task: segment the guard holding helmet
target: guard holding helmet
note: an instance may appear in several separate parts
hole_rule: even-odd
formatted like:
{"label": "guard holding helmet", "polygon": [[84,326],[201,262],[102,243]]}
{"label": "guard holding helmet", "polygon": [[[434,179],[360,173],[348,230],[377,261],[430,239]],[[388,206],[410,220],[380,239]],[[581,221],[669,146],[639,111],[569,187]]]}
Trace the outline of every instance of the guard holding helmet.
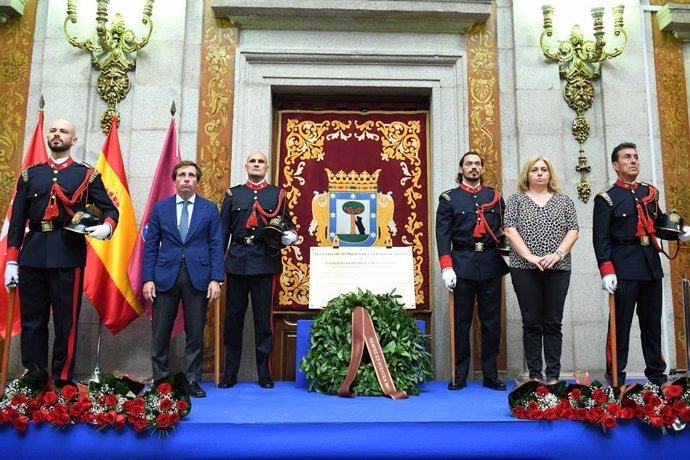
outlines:
{"label": "guard holding helmet", "polygon": [[[658,190],[652,185],[637,181],[639,170],[639,159],[635,144],[626,142],[615,147],[611,157],[612,165],[618,176],[618,180],[595,197],[593,216],[593,244],[602,280],[603,289],[609,293],[615,295],[618,378],[619,385],[624,384],[629,345],[629,334],[636,305],[640,325],[643,354],[646,365],[645,374],[651,382],[661,386],[668,380],[665,372],[666,364],[662,355],[661,346],[662,281],[663,273],[659,255],[660,247],[656,237],[672,236],[674,230],[667,225],[658,235],[656,227],[667,222],[668,218],[659,208]],[[690,227],[678,225],[676,236],[682,241],[690,240]],[[606,380],[612,382],[612,359],[607,345],[606,367]]]}
{"label": "guard holding helmet", "polygon": [[[109,238],[115,229],[119,214],[104,186],[98,171],[88,165],[75,162],[69,155],[77,140],[73,124],[66,120],[56,120],[51,123],[47,139],[51,152],[47,161],[29,167],[23,170],[18,181],[8,233],[7,265],[5,271],[5,286],[18,286],[21,302],[21,345],[22,363],[26,369],[48,367],[48,325],[52,309],[55,334],[51,367],[53,379],[71,380],[74,371],[78,321],[82,299],[86,247],[84,235],[101,240]],[[79,232],[66,231],[66,227],[79,212],[85,211],[87,202],[95,204],[104,213],[104,223],[92,221]],[[29,233],[24,232],[28,220]]]}
{"label": "guard holding helmet", "polygon": [[272,307],[277,275],[282,272],[280,248],[293,243],[297,240],[295,226],[291,220],[284,194],[279,188],[268,184],[265,178],[269,167],[266,155],[258,151],[249,154],[245,167],[249,179],[246,183],[228,189],[222,205],[221,214],[224,246],[227,250],[225,264],[225,271],[227,275],[227,297],[224,327],[224,342],[226,349],[225,374],[218,387],[229,388],[236,384],[240,364],[244,318],[251,295],[255,334],[256,362],[259,386],[270,389],[274,386],[270,373],[269,359],[272,348]]}

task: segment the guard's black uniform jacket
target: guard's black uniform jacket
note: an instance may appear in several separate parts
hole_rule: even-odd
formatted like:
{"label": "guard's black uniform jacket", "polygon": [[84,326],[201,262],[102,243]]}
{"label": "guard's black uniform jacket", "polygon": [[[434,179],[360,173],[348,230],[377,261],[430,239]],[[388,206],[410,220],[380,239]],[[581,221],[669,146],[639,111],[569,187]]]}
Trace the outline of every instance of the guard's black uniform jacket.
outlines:
{"label": "guard's black uniform jacket", "polygon": [[593,221],[593,244],[601,275],[616,274],[618,279],[643,280],[661,279],[663,275],[659,254],[655,246],[654,236],[646,229],[648,245],[643,245],[641,239],[637,234],[638,222],[637,203],[645,207],[652,223],[659,219],[662,213],[658,204],[658,189],[645,183],[639,182],[631,186],[619,180],[597,195],[594,200]]}
{"label": "guard's black uniform jacket", "polygon": [[[662,214],[658,204],[658,190],[653,186],[643,183],[625,184],[620,179],[595,197],[593,215],[593,244],[601,276],[615,274],[618,282],[615,292],[618,384],[622,385],[625,381],[629,346],[630,327],[636,310],[639,319],[643,355],[646,365],[645,374],[650,381],[658,385],[666,382],[665,369],[666,365],[661,350],[662,280],[663,274],[654,233],[654,223]],[[609,345],[606,352],[607,380],[612,381],[612,360]],[[608,336],[607,345],[612,339]]]}
{"label": "guard's black uniform jacket", "polygon": [[[458,278],[473,280],[485,280],[505,275],[509,271],[504,259],[495,251],[496,243],[487,230],[481,237],[474,237],[473,234],[479,218],[478,212],[479,208],[494,201],[497,191],[490,187],[481,186],[477,192],[469,192],[469,188],[461,186],[444,192],[440,197],[436,215],[436,237],[438,253],[442,269],[452,266]],[[485,222],[495,237],[499,238],[502,232],[502,219],[505,203],[500,196],[493,206],[483,208]],[[482,244],[485,251],[475,251],[477,242]]]}
{"label": "guard's black uniform jacket", "polygon": [[[236,376],[240,366],[244,320],[248,304],[248,297],[251,296],[254,325],[256,366],[259,378],[270,378],[270,356],[272,349],[272,305],[275,292],[277,275],[282,272],[281,251],[269,247],[264,240],[264,227],[273,215],[284,217],[289,229],[294,231],[295,227],[290,217],[286,202],[279,203],[280,189],[265,182],[254,184],[249,181],[245,184],[233,187],[227,191],[222,205],[221,214],[224,247],[228,248],[224,268],[228,280],[224,335],[224,343],[227,351],[225,359],[225,377]],[[255,209],[256,201],[261,209]]]}
{"label": "guard's black uniform jacket", "polygon": [[482,331],[481,344],[481,363],[484,379],[496,379],[501,327],[501,277],[508,272],[508,267],[496,250],[497,240],[501,234],[503,210],[506,204],[494,188],[479,186],[473,189],[462,184],[457,188],[441,193],[436,216],[436,237],[441,269],[452,267],[457,275],[457,284],[454,290],[454,318],[456,362],[454,376],[464,381],[468,376],[471,358],[470,334],[475,298]]}
{"label": "guard's black uniform jacket", "polygon": [[[78,322],[82,299],[86,247],[84,235],[68,231],[63,228],[72,218],[73,213],[85,210],[86,203],[93,203],[102,210],[107,223],[115,230],[119,214],[107,192],[97,171],[87,165],[77,163],[69,158],[59,165],[50,161],[34,165],[22,171],[13,205],[8,236],[8,260],[19,261],[20,282],[18,287],[21,301],[21,344],[22,364],[28,369],[34,366],[42,369],[48,367],[48,323],[52,310],[54,339],[52,354],[51,372],[54,379],[72,380],[74,370],[78,332]],[[29,232],[25,234],[27,219],[29,223]]]}
{"label": "guard's black uniform jacket", "polygon": [[[62,188],[67,198],[72,199],[77,189],[87,181],[87,187],[80,199],[70,207],[73,213],[84,211],[87,203],[93,203],[103,212],[105,221],[110,224],[114,233],[119,215],[118,211],[109,197],[98,172],[87,165],[74,162],[71,158],[61,164],[45,162],[31,166],[21,172],[21,176],[18,180],[8,235],[8,260],[15,260],[20,247],[19,266],[43,268],[77,267],[86,265],[86,248],[84,235],[61,229],[73,218],[59,198],[54,199],[53,205],[57,207],[57,216],[47,221],[43,218],[52,195],[52,189],[55,182]],[[29,232],[25,235],[25,222],[29,219]]]}
{"label": "guard's black uniform jacket", "polygon": [[[225,262],[225,273],[237,275],[275,274],[282,273],[282,267],[280,251],[268,247],[263,238],[265,224],[260,214],[256,213],[256,226],[247,227],[247,222],[252,214],[255,200],[259,202],[263,210],[268,214],[274,214],[278,206],[280,189],[265,182],[259,185],[249,182],[231,188],[226,192],[221,210],[221,217],[223,232],[223,244],[228,250]],[[283,217],[289,229],[294,230],[295,226],[292,221],[288,209],[284,214],[282,206],[278,214]]]}

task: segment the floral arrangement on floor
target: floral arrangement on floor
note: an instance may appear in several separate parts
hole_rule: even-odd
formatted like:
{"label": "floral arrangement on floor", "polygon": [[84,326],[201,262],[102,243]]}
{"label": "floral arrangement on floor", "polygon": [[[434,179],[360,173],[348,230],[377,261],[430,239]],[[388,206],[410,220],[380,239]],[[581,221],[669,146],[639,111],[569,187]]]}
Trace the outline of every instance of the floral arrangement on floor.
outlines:
{"label": "floral arrangement on floor", "polygon": [[563,381],[548,386],[540,382],[530,381],[518,387],[509,394],[509,406],[512,414],[515,418],[534,420],[577,420],[597,425],[606,430],[616,427],[619,420],[627,420],[636,419],[662,430],[682,431],[690,420],[690,387],[688,378],[683,377],[661,388],[653,383],[637,383],[625,385],[621,387],[604,387],[600,382],[594,382],[590,385],[568,384]]}
{"label": "floral arrangement on floor", "polygon": [[156,381],[148,390],[144,391],[145,385],[132,380],[125,376],[102,375],[95,381],[89,382],[88,387],[64,381],[53,381],[45,370],[32,370],[9,384],[4,394],[0,399],[0,425],[10,424],[18,431],[26,431],[30,422],[37,424],[46,423],[59,428],[78,423],[86,423],[101,429],[112,427],[121,429],[130,424],[136,432],[150,430],[165,434],[191,411],[191,403],[187,391],[187,383],[184,374],[178,374]]}
{"label": "floral arrangement on floor", "polygon": [[[300,368],[305,372],[309,382],[309,390],[327,394],[337,394],[337,390],[347,375],[351,354],[352,311],[358,306],[362,306],[369,312],[384,355],[396,388],[414,395],[420,394],[417,385],[431,377],[431,355],[426,351],[429,338],[418,328],[413,317],[404,310],[398,295],[390,294],[376,295],[368,291],[359,291],[344,294],[329,301],[326,307],[315,319],[310,329],[311,343],[309,352],[301,361]],[[364,357],[351,388],[359,395],[379,396],[383,394],[378,382],[374,368],[366,353]]]}

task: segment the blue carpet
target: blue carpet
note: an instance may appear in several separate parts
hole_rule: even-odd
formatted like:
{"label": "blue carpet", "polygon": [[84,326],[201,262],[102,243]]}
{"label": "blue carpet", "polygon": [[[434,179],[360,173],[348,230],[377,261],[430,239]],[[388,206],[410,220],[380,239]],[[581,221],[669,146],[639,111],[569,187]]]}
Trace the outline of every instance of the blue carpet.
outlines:
{"label": "blue carpet", "polygon": [[194,399],[192,412],[166,439],[154,434],[137,434],[132,429],[99,431],[89,426],[78,425],[59,430],[46,425],[30,425],[26,433],[18,433],[9,425],[0,426],[0,451],[2,458],[99,459],[156,459],[160,458],[237,459],[265,458],[304,459],[346,458],[363,459],[461,458],[484,459],[514,458],[531,459],[577,459],[622,458],[626,460],[648,458],[684,458],[690,451],[690,427],[683,432],[666,434],[635,421],[625,422],[605,434],[601,429],[578,422],[540,422],[516,420],[509,415],[506,392],[490,391],[474,380],[466,389],[454,392],[446,390],[446,382],[431,382],[423,386],[421,395],[398,401],[380,397],[358,397],[351,399],[309,393],[292,382],[277,382],[274,390],[263,390],[254,382],[241,382],[232,389],[219,390],[209,382],[202,383],[209,396],[204,399]]}

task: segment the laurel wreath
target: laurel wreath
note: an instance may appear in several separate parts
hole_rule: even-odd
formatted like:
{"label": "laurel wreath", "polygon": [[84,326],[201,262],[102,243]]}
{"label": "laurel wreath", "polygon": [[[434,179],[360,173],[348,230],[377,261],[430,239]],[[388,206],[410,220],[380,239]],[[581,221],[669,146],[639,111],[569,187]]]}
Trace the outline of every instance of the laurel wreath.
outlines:
{"label": "laurel wreath", "polygon": [[[412,395],[419,394],[418,385],[430,378],[432,373],[431,355],[426,351],[430,336],[424,334],[417,326],[413,317],[404,311],[403,306],[399,301],[400,296],[393,293],[378,295],[369,292],[359,290],[355,293],[344,294],[329,301],[326,307],[315,319],[310,330],[311,342],[309,351],[300,364],[300,368],[306,375],[309,381],[309,390],[327,394],[337,394],[338,388],[347,375],[351,355],[352,329],[351,315],[355,307],[362,306],[368,310],[377,333],[381,347],[397,390],[403,390]],[[356,394],[376,396],[383,394],[379,385],[374,368],[366,352],[352,386]]]}

